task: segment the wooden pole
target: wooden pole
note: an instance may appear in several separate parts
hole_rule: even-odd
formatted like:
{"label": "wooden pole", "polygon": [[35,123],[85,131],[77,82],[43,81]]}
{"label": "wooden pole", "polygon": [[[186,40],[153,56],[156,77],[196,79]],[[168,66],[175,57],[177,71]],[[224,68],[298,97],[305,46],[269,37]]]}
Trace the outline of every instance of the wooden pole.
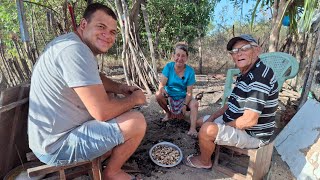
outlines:
{"label": "wooden pole", "polygon": [[29,42],[29,35],[28,30],[26,24],[26,19],[24,13],[24,11],[23,0],[16,0],[17,9],[18,13],[19,25],[20,29],[21,39],[23,42]]}
{"label": "wooden pole", "polygon": [[[153,47],[152,37],[149,25],[148,16],[146,9],[146,4],[145,0],[143,0],[141,6],[142,11],[144,20],[147,33],[148,41],[150,50],[150,54],[152,61],[153,68],[154,72],[156,75],[157,77],[157,66],[155,56],[154,45]],[[151,76],[150,78],[152,78]]]}

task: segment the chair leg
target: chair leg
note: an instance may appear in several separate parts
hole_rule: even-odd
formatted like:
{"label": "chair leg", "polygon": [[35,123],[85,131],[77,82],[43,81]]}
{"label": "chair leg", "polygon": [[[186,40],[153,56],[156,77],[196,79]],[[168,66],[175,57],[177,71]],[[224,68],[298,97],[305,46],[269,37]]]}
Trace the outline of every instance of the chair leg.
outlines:
{"label": "chair leg", "polygon": [[60,178],[58,179],[62,180],[66,180],[66,177],[64,169],[60,169],[62,170],[59,170],[59,174]]}
{"label": "chair leg", "polygon": [[218,164],[220,152],[220,146],[218,145],[216,145],[215,152],[214,165],[217,166]]}
{"label": "chair leg", "polygon": [[95,159],[92,161],[92,166],[93,180],[102,180],[101,169],[102,169],[101,166],[101,158],[99,157]]}
{"label": "chair leg", "polygon": [[240,173],[238,173],[233,170],[226,167],[222,165],[219,165],[219,161],[220,151],[221,146],[217,145],[216,146],[215,153],[214,164],[213,168],[216,170],[217,170],[222,173],[227,175],[234,179],[239,180],[246,180],[246,176]]}

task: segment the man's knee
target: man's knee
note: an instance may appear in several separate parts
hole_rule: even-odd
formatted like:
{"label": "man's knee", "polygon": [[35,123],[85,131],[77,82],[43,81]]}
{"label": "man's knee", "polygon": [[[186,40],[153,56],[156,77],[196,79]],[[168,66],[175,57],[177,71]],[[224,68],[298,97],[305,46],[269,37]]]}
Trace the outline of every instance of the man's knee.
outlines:
{"label": "man's knee", "polygon": [[116,120],[120,127],[122,131],[129,131],[133,130],[138,131],[145,131],[146,127],[146,123],[144,115],[140,112],[136,111],[131,111],[123,114],[116,118]]}
{"label": "man's knee", "polygon": [[131,117],[133,118],[134,122],[134,128],[136,128],[141,131],[145,132],[147,124],[144,116],[141,112],[135,111],[133,113],[132,111],[132,115]]}
{"label": "man's knee", "polygon": [[124,136],[125,140],[126,140],[133,137],[139,137],[144,136],[144,135],[146,131],[146,127],[147,125],[144,117],[143,114],[137,111],[131,111],[119,116],[117,121],[122,132]]}
{"label": "man's knee", "polygon": [[200,129],[199,134],[199,139],[206,139],[215,140],[216,137],[218,133],[218,127],[215,123],[211,122],[207,122],[203,124]]}
{"label": "man's knee", "polygon": [[139,114],[138,117],[139,115],[138,119],[138,123],[141,125],[140,129],[141,127],[144,133],[146,130],[147,125],[144,115],[140,112],[136,112]]}

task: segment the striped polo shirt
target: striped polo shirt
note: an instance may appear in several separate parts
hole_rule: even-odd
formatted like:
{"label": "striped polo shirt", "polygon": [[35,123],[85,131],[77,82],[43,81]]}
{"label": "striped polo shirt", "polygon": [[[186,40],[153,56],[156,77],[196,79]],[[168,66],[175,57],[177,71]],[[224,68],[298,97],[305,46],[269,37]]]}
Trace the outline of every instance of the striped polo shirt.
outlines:
{"label": "striped polo shirt", "polygon": [[258,122],[255,126],[246,129],[246,132],[250,135],[254,137],[262,140],[267,143],[272,135],[274,131],[275,123],[275,114],[277,109],[278,103],[278,84],[275,78],[273,70],[265,65],[259,58],[247,74],[239,74],[235,83],[235,86],[230,96],[227,104],[228,108],[223,115],[223,119],[226,123],[234,120],[243,115],[245,110],[251,110],[259,113],[260,114]]}

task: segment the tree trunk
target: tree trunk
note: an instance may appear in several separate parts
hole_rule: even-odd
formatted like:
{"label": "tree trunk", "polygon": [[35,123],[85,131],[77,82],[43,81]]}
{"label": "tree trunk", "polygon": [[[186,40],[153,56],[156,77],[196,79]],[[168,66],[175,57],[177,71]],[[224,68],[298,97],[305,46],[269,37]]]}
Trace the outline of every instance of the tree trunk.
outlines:
{"label": "tree trunk", "polygon": [[87,6],[93,3],[93,0],[87,0]]}
{"label": "tree trunk", "polygon": [[299,107],[298,109],[300,109],[306,101],[310,90],[311,88],[312,83],[314,75],[316,68],[317,63],[320,59],[320,31],[318,31],[316,37],[317,35],[317,38],[314,54],[315,55],[311,56],[311,63],[310,69],[306,83],[305,87],[304,87],[302,92],[302,96],[300,100]]}
{"label": "tree trunk", "polygon": [[272,29],[270,35],[269,48],[269,52],[273,52],[278,51],[279,38],[281,27],[281,22],[285,12],[287,8],[289,3],[291,3],[292,0],[284,1],[286,0],[275,0],[272,9],[273,7],[272,24]]}
{"label": "tree trunk", "polygon": [[133,30],[131,30],[136,39],[139,46],[141,45],[140,34],[138,33],[139,31],[139,16],[141,1],[143,0],[133,0],[132,4],[133,4],[132,8],[131,9],[129,18],[130,20],[131,28],[133,28]]}
{"label": "tree trunk", "polygon": [[154,52],[156,53],[155,55],[156,59],[161,59],[161,53],[159,49],[160,48],[157,48],[159,44],[160,39],[158,38],[160,38],[159,35],[161,29],[160,22],[160,20],[157,25],[157,29],[155,33],[155,40],[154,47],[155,47],[158,49]]}
{"label": "tree trunk", "polygon": [[64,17],[63,15],[64,19],[64,28],[66,32],[69,32],[69,23],[67,14],[68,0],[65,0],[63,4],[63,13]]}
{"label": "tree trunk", "polygon": [[22,0],[16,0],[16,2],[18,14],[19,23],[20,31],[21,40],[24,42],[29,42],[29,36],[28,29],[26,25],[26,20],[25,13],[24,9],[23,2]]}
{"label": "tree trunk", "polygon": [[146,4],[145,0],[143,0],[141,6],[142,11],[145,24],[147,35],[150,51],[150,57],[151,55],[153,69],[156,75],[157,75],[157,63],[156,63],[154,47],[152,42],[152,38],[149,25],[148,16],[147,12],[146,11]]}
{"label": "tree trunk", "polygon": [[202,62],[203,64],[202,59],[202,40],[199,34],[199,73],[202,74],[203,74],[203,71]]}
{"label": "tree trunk", "polygon": [[[0,90],[6,89],[9,85],[8,81],[6,77],[6,75],[3,69],[6,68],[5,64],[3,64],[4,68],[0,68],[1,75]],[[3,49],[1,48],[5,46],[2,44],[1,35],[0,37],[0,58],[1,60],[3,56],[4,57],[4,52],[2,51]],[[5,61],[4,59],[2,60]]]}
{"label": "tree trunk", "polygon": [[305,33],[299,33],[298,36],[298,40],[296,46],[296,58],[299,63],[299,70],[297,75],[295,78],[295,82],[294,87],[297,91],[302,85],[301,81],[303,78],[303,74],[306,64],[307,58],[305,57],[306,55],[306,49],[308,42],[308,35]]}
{"label": "tree trunk", "polygon": [[0,69],[0,73],[1,71],[0,78],[0,91],[1,91],[7,88],[8,86],[8,82],[2,69],[1,67]]}
{"label": "tree trunk", "polygon": [[301,72],[301,84],[302,84],[301,88],[302,90],[301,94],[304,94],[305,89],[309,75],[312,63],[312,57],[315,51],[317,40],[317,35],[314,33],[313,32],[311,38],[310,36],[311,41],[310,45],[311,45],[309,49],[306,54],[307,54],[306,62],[299,66],[303,69]]}
{"label": "tree trunk", "polygon": [[3,75],[7,75],[8,77],[8,86],[14,86],[15,84],[14,76],[12,71],[9,70],[8,60],[6,58],[4,53],[5,53],[4,49],[2,48],[4,47],[1,43],[0,46],[1,44],[0,49],[0,55],[3,62],[4,69],[6,70],[6,73],[3,73]]}
{"label": "tree trunk", "polygon": [[126,44],[127,46],[127,41],[125,25],[125,18],[123,18],[124,14],[123,13],[123,9],[120,1],[116,0],[115,0],[116,8],[118,16],[120,23],[119,23],[120,25],[122,37],[123,46],[122,49],[121,57],[124,70],[125,78],[128,85],[131,85],[129,78],[127,71],[128,73],[128,65],[126,61],[127,58],[126,57],[125,49],[127,49]]}
{"label": "tree trunk", "polygon": [[38,46],[38,42],[36,38],[35,37],[36,32],[35,34],[34,21],[34,15],[35,17],[34,12],[34,10],[32,10],[31,21],[31,28],[32,32],[31,30],[32,34],[32,41],[35,48],[36,53],[39,54]]}

